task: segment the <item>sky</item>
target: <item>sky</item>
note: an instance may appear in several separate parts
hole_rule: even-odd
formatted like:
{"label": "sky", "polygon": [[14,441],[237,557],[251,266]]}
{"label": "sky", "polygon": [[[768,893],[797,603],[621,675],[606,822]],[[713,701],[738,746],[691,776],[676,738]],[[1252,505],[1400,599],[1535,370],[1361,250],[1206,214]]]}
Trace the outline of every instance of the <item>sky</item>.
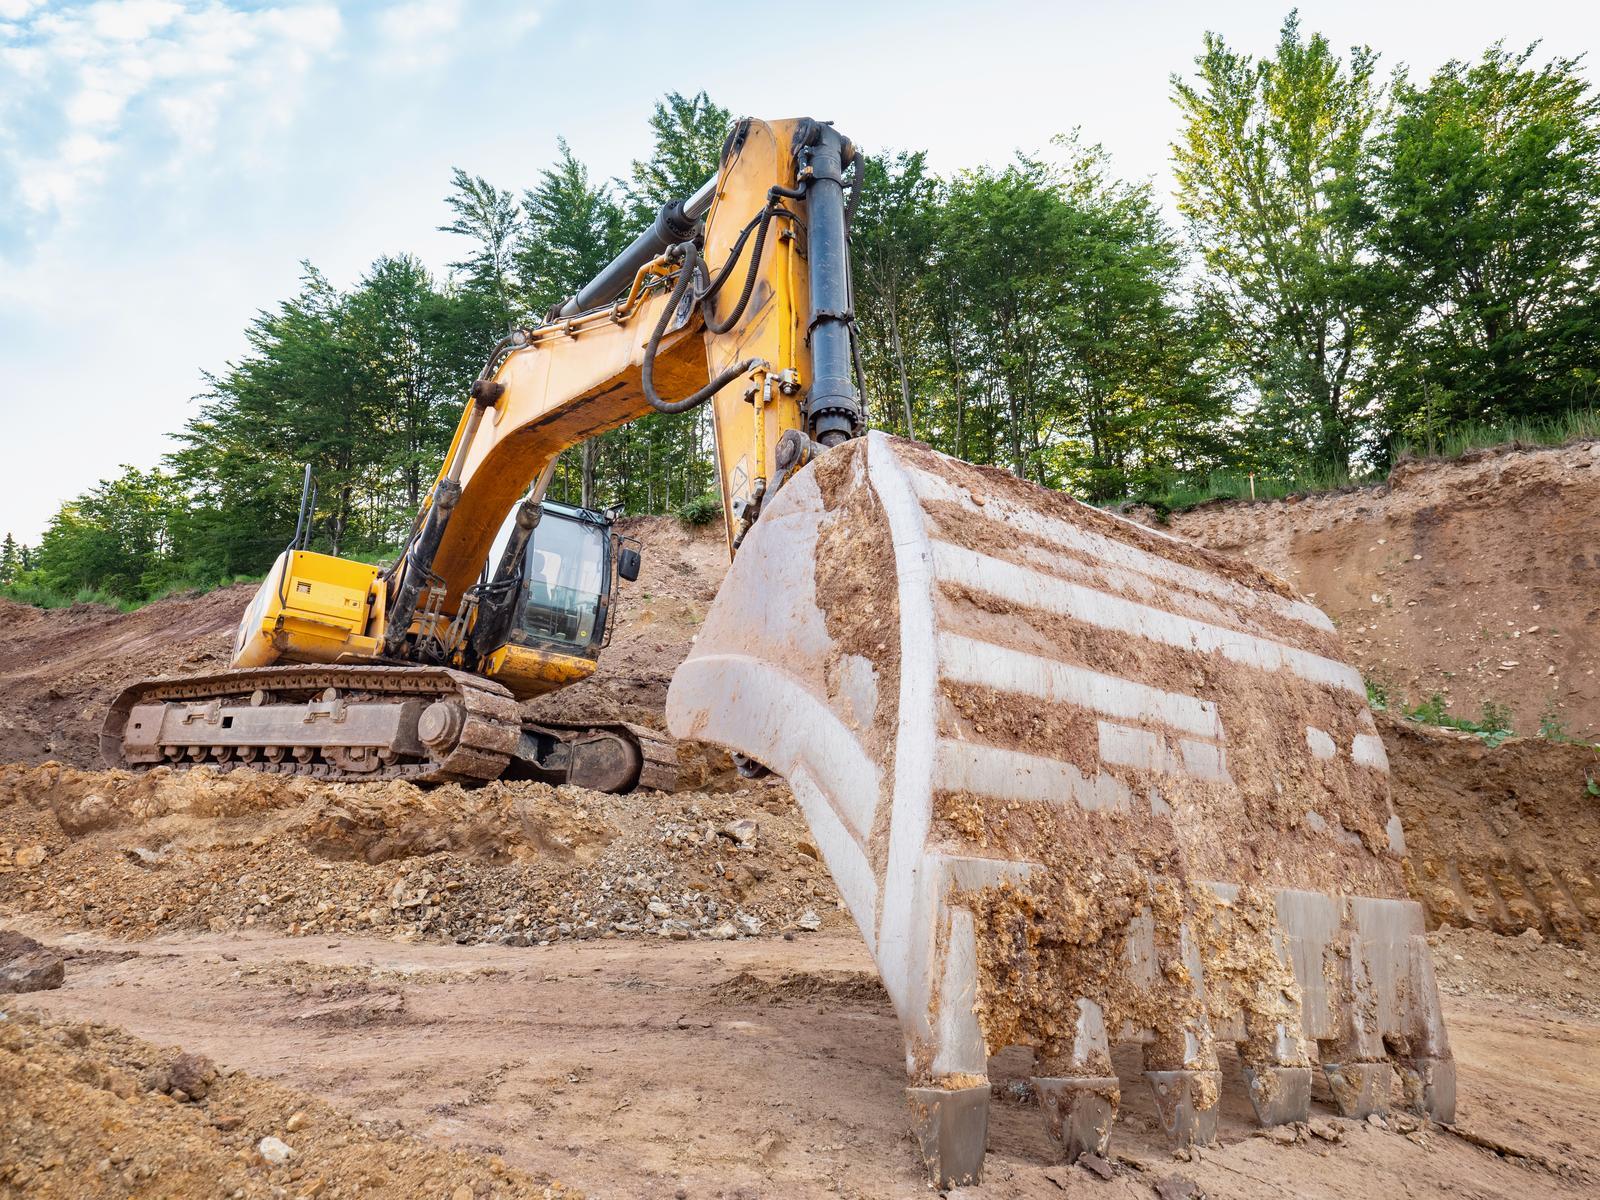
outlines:
{"label": "sky", "polygon": [[[1117,171],[1170,195],[1169,146],[1178,129],[1169,76],[1189,71],[1208,28],[1252,54],[1271,50],[1287,1],[999,3],[812,1],[804,4],[421,0],[386,4],[304,0],[131,0],[82,3],[0,0],[0,530],[32,545],[59,504],[129,465],[157,466],[212,373],[241,356],[250,319],[294,293],[303,259],[346,287],[378,256],[411,251],[441,273],[458,254],[442,200],[455,165],[520,191],[553,159],[561,135],[600,177],[619,175],[647,149],[645,116],[663,92],[704,90],[737,115],[828,118],[868,150],[925,148],[939,171],[1004,162],[1074,127],[1109,151]],[[1337,48],[1365,43],[1421,78],[1451,57],[1473,58],[1495,39],[1569,56],[1600,50],[1600,4],[1593,0],[1451,1],[1304,0],[1302,28],[1325,33]]]}

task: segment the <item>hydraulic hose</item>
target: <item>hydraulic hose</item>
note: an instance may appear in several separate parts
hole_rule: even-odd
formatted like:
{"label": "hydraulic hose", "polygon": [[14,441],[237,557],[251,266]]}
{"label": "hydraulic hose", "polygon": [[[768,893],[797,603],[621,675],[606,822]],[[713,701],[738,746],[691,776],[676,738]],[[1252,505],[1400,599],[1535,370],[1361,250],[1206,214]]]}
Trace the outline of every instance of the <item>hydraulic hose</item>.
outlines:
{"label": "hydraulic hose", "polygon": [[756,357],[747,358],[724,369],[706,385],[688,397],[674,401],[664,400],[655,390],[653,375],[654,365],[660,342],[673,315],[678,310],[698,266],[698,251],[693,241],[686,241],[678,247],[682,262],[675,285],[647,344],[641,367],[641,384],[646,399],[653,410],[666,414],[681,413],[698,406],[741,375],[746,373],[762,361]]}
{"label": "hydraulic hose", "polygon": [[[779,216],[796,219],[796,215],[773,200],[745,227],[731,249],[725,265],[701,297],[702,315],[707,330],[714,335],[721,335],[732,329],[742,317],[753,293],[769,225],[774,217]],[[737,264],[746,241],[753,230],[757,233],[741,294],[732,311],[720,321],[712,317],[711,304]]]}

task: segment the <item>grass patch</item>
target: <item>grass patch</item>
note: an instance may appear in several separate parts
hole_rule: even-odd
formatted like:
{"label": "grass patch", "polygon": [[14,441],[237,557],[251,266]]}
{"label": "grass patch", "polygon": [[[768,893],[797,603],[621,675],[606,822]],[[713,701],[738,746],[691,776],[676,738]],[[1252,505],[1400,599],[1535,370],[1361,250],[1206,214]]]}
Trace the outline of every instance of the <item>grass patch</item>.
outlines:
{"label": "grass patch", "polygon": [[1354,475],[1344,470],[1309,467],[1279,476],[1256,472],[1253,482],[1248,472],[1214,471],[1202,481],[1176,479],[1166,486],[1150,490],[1132,498],[1131,503],[1150,506],[1163,518],[1170,513],[1184,511],[1212,501],[1278,500],[1290,495],[1331,491],[1380,481],[1380,474]]}
{"label": "grass patch", "polygon": [[1459,425],[1434,438],[1420,442],[1405,440],[1394,444],[1395,459],[1405,455],[1421,458],[1453,458],[1473,450],[1486,449],[1515,443],[1526,446],[1558,446],[1579,440],[1600,438],[1600,410],[1582,407],[1551,418],[1536,420],[1514,420],[1496,423],[1473,422]]}
{"label": "grass patch", "polygon": [[722,513],[721,493],[709,491],[678,506],[675,513],[679,520],[689,525],[698,526],[706,525],[719,518]]}
{"label": "grass patch", "polygon": [[[1153,508],[1160,519],[1212,501],[1277,500],[1290,495],[1326,492],[1381,483],[1387,476],[1379,470],[1353,473],[1332,468],[1303,467],[1280,474],[1257,472],[1252,482],[1250,473],[1226,469],[1212,472],[1203,480],[1176,478],[1158,483],[1142,492],[1112,505],[1138,504]],[[1579,408],[1548,419],[1462,424],[1425,443],[1399,439],[1393,445],[1393,458],[1451,459],[1475,450],[1511,445],[1552,447],[1600,437],[1600,408]]]}
{"label": "grass patch", "polygon": [[43,609],[57,609],[84,603],[97,604],[127,612],[139,607],[142,602],[133,601],[91,588],[85,587],[70,593],[56,590],[37,583],[21,583],[0,586],[0,596],[24,604]]}
{"label": "grass patch", "polygon": [[206,582],[176,581],[164,585],[147,597],[130,599],[86,586],[71,592],[54,589],[37,582],[24,582],[0,586],[0,597],[41,609],[61,609],[77,604],[96,604],[124,613],[131,612],[158,601],[179,595],[200,595],[239,583],[258,583],[262,577],[236,576],[231,579]]}

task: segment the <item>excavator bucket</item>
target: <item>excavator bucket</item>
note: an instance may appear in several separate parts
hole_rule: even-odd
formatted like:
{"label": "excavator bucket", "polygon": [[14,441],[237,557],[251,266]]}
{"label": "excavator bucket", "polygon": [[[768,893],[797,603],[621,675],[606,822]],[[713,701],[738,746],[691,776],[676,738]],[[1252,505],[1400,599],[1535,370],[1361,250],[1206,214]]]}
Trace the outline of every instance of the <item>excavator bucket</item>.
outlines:
{"label": "excavator bucket", "polygon": [[825,453],[773,496],[743,545],[667,700],[673,734],[717,743],[785,776],[878,968],[903,1031],[911,1107],[932,1179],[942,1187],[979,1179],[987,1125],[989,1056],[1016,1044],[1034,1048],[1034,1087],[1049,1131],[1066,1157],[1105,1152],[1121,1091],[1109,1047],[1137,1040],[1160,1122],[1176,1146],[1213,1140],[1221,1085],[1218,1043],[1234,1043],[1252,1109],[1263,1125],[1308,1119],[1315,1061],[1340,1112],[1356,1117],[1400,1103],[1443,1122],[1454,1119],[1454,1073],[1419,905],[1405,896],[1402,829],[1390,805],[1386,758],[1357,671],[1345,663],[1330,619],[1266,573],[1021,481],[876,432]]}

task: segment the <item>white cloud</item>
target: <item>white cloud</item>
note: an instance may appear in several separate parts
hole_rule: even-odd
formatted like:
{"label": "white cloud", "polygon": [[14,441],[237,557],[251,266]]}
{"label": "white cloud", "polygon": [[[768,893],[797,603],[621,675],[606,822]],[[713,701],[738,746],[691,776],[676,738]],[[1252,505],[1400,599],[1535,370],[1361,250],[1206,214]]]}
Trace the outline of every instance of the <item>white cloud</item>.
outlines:
{"label": "white cloud", "polygon": [[376,31],[379,37],[378,60],[387,71],[418,70],[438,66],[452,56],[454,49],[450,36],[460,27],[463,16],[463,0],[412,0],[387,8],[376,20]]}
{"label": "white cloud", "polygon": [[27,0],[0,0],[0,15],[15,23],[0,28],[0,252],[35,240],[58,222],[70,224],[79,206],[108,184],[119,161],[127,161],[141,178],[179,174],[217,148],[221,123],[231,112],[247,115],[227,144],[248,158],[254,137],[295,119],[303,89],[318,64],[335,56],[344,24],[336,7],[320,0],[294,0],[260,8],[235,9],[217,0],[103,0],[88,5],[43,9]]}

